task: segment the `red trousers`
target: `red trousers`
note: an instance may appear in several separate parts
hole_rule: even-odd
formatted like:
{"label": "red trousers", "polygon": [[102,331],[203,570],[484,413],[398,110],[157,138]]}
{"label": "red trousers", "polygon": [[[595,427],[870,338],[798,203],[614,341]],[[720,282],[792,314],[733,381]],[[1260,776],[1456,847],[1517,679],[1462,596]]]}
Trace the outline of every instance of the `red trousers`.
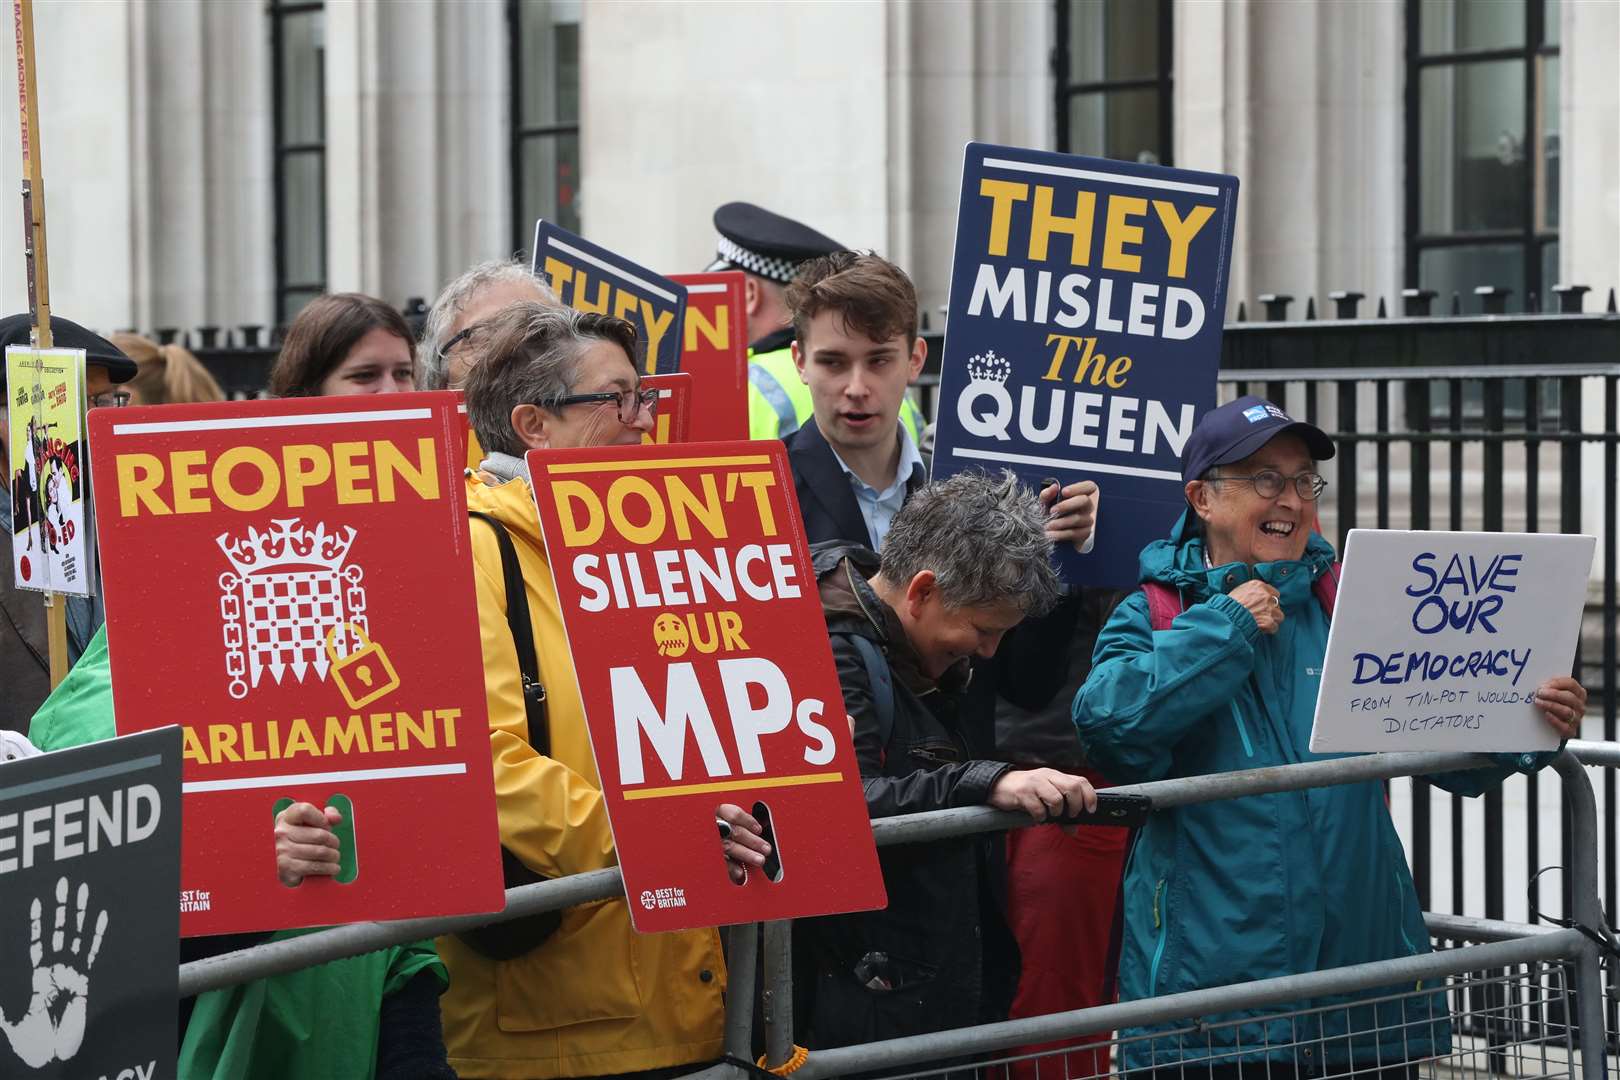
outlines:
{"label": "red trousers", "polygon": [[[1007,901],[1009,921],[1021,953],[1021,976],[1010,1014],[1015,1019],[1110,1003],[1115,973],[1109,969],[1111,938],[1129,834],[1125,828],[1080,827],[1072,837],[1055,824],[1011,830],[1007,835],[1008,884]],[[1109,1032],[1064,1041],[1017,1048],[1015,1054],[1055,1050],[1068,1046],[1084,1047],[1055,1058],[1018,1063],[1005,1075],[1017,1080],[1057,1077],[1107,1076],[1109,1069]]]}

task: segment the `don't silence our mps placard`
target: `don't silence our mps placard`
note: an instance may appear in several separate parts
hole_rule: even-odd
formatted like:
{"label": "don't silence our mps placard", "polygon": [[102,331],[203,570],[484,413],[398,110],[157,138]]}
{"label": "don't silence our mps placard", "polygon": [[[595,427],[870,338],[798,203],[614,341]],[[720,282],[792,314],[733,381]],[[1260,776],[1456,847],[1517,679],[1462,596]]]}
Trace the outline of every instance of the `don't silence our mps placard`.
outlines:
{"label": "don't silence our mps placard", "polygon": [[1184,506],[1179,458],[1198,416],[1214,404],[1237,190],[1234,177],[975,143],[967,146],[941,377],[934,477],[943,477],[971,468],[1011,468],[1034,487],[1050,476],[1066,483],[1089,478],[1099,484],[1108,510],[1090,554],[1059,550],[1059,567],[1070,583],[1127,586],[1137,581],[1137,555],[1149,541],[1165,536]]}
{"label": "don't silence our mps placard", "polygon": [[[885,897],[857,765],[784,447],[773,439],[767,443],[721,443],[533,451],[528,456],[541,521],[634,925],[645,932],[881,908]],[[715,820],[719,805],[730,803],[748,810],[771,828],[776,858],[740,886],[729,880]]]}

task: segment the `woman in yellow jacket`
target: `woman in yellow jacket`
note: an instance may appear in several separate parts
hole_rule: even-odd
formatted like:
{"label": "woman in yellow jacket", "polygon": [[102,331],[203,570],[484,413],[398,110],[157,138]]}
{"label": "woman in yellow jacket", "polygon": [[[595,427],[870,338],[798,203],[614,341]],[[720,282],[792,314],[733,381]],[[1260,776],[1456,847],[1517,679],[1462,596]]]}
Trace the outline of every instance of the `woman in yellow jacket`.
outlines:
{"label": "woman in yellow jacket", "polygon": [[[488,453],[469,498],[470,508],[504,524],[517,550],[549,713],[550,755],[542,756],[530,744],[516,648],[506,617],[506,594],[496,531],[485,522],[473,521],[472,538],[502,845],[529,868],[550,879],[616,865],[616,854],[526,469],[520,455],[529,448],[636,443],[651,426],[651,393],[640,389],[634,329],[621,319],[520,302],[481,324],[468,345],[482,354],[466,384],[469,422]],[[545,943],[514,960],[492,961],[459,938],[440,939],[440,950],[452,979],[441,1005],[450,1062],[462,1077],[537,1078],[683,1072],[722,1053],[725,973],[718,935],[712,929],[641,936],[633,931],[624,899],[620,898],[570,908]],[[723,807],[733,838],[721,844],[734,876],[761,864],[768,848],[752,818],[737,807]]]}

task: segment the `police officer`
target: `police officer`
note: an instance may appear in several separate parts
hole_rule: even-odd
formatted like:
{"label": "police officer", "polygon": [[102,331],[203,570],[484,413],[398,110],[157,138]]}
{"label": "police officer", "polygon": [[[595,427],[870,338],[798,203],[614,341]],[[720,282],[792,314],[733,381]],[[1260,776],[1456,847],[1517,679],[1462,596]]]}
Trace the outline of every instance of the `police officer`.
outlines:
{"label": "police officer", "polygon": [[[740,270],[746,275],[745,303],[749,341],[749,432],[751,438],[784,438],[794,432],[813,414],[810,393],[798,374],[790,349],[795,334],[782,293],[801,262],[844,249],[844,245],[805,225],[747,202],[730,202],[717,209],[712,218],[719,237],[716,257],[707,270]],[[919,409],[907,398],[900,413],[915,441],[921,441],[923,422]]]}

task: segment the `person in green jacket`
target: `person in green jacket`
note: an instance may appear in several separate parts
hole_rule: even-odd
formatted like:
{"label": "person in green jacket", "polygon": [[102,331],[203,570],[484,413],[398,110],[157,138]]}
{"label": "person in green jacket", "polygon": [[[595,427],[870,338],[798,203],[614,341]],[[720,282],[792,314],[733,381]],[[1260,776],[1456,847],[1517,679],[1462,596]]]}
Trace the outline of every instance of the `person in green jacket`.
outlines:
{"label": "person in green jacket", "polygon": [[[1188,508],[1167,539],[1149,544],[1140,557],[1141,580],[1179,603],[1167,629],[1153,617],[1145,589],[1122,601],[1098,637],[1092,670],[1072,711],[1088,760],[1116,783],[1133,783],[1323,759],[1308,747],[1331,614],[1315,581],[1334,569],[1334,551],[1314,529],[1316,501],[1325,485],[1314,464],[1335,452],[1324,432],[1253,396],[1206,413],[1182,454]],[[1142,829],[1125,875],[1119,989],[1123,1001],[1425,953],[1431,948],[1414,886],[1379,781],[1262,795],[1155,812]],[[1124,1066],[1193,1077],[1294,1076],[1346,1068],[1415,1078],[1417,1060],[1450,1051],[1450,1027],[1443,992],[1410,986],[1203,1020],[1211,1026],[1196,1036],[1150,1037],[1166,1027],[1122,1031]],[[1577,734],[1587,693],[1573,678],[1554,678],[1537,689],[1537,705],[1562,739]],[[1497,755],[1496,767],[1434,776],[1433,783],[1455,792],[1476,796],[1512,772],[1541,769],[1553,754]],[[1375,1005],[1367,997],[1402,995]]]}
{"label": "person in green jacket", "polygon": [[[378,1080],[453,1080],[455,1074],[447,1064],[436,1000],[449,981],[431,942],[415,942],[206,993],[181,1002],[181,1045],[177,1072],[181,1080],[278,1080],[289,1077],[374,1078]],[[106,633],[104,626],[93,636],[82,657],[30,721],[29,740],[42,751],[59,750],[116,736]],[[182,942],[183,961],[310,931],[298,930],[273,934],[188,939]],[[270,835],[265,836],[265,859],[277,857]]]}

